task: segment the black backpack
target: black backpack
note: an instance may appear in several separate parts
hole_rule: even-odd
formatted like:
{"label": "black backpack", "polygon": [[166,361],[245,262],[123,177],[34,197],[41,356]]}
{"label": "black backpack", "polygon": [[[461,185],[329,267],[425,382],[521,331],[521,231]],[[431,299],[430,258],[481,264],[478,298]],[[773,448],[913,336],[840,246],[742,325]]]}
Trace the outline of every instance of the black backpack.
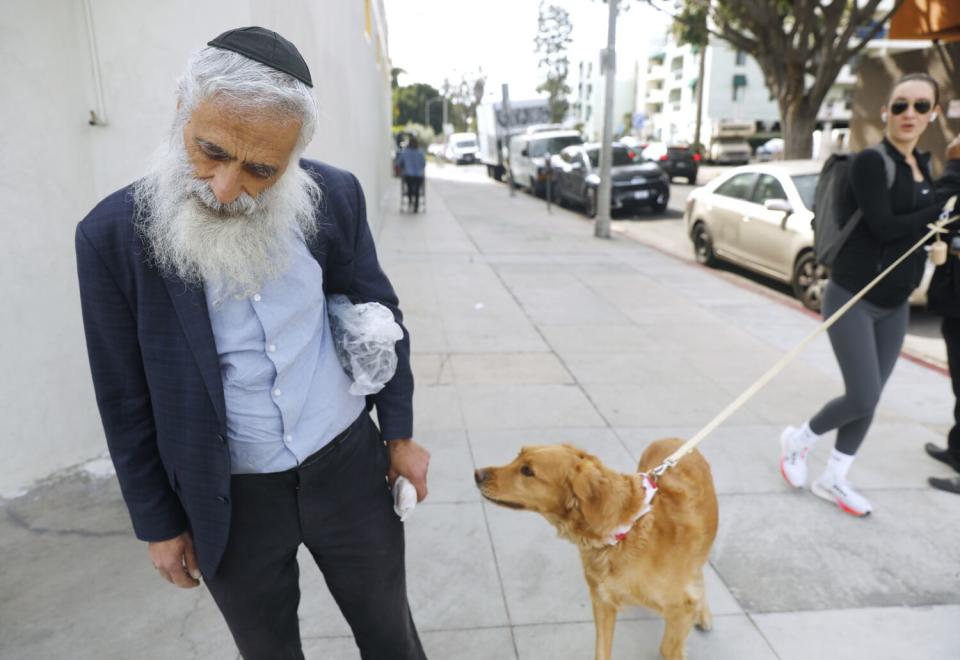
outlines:
{"label": "black backpack", "polygon": [[[849,184],[849,171],[853,156],[849,154],[833,154],[826,161],[821,171],[815,191],[814,216],[811,222],[814,233],[814,251],[817,262],[829,268],[834,262],[842,247],[864,215],[859,208],[849,217],[841,217],[842,202]],[[883,157],[886,173],[887,190],[892,189],[896,175],[896,164],[883,145],[879,144],[867,148],[877,152]]]}

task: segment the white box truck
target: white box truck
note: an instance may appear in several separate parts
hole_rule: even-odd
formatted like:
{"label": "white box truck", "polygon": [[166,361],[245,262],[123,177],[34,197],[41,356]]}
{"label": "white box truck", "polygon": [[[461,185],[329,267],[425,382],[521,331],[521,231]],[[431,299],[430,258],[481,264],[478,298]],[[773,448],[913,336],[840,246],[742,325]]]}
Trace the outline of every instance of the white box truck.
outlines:
{"label": "white box truck", "polygon": [[751,148],[747,139],[756,133],[756,123],[749,120],[741,120],[724,119],[713,122],[710,141],[707,151],[707,157],[710,162],[721,164],[747,164],[751,157]]}
{"label": "white box truck", "polygon": [[502,181],[506,172],[505,163],[510,136],[525,132],[530,126],[548,124],[550,120],[550,112],[547,99],[528,100],[510,101],[510,117],[504,113],[501,102],[489,102],[478,105],[476,110],[478,146],[480,162],[486,165],[488,176]]}

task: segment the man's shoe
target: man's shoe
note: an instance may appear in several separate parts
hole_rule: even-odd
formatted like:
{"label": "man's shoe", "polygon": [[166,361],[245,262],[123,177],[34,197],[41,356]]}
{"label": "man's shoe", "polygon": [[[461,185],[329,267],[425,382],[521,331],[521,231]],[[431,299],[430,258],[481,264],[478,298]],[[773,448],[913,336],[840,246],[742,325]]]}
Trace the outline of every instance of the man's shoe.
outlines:
{"label": "man's shoe", "polygon": [[960,472],[960,461],[958,461],[951,455],[947,449],[942,449],[934,443],[925,443],[925,450],[928,455],[937,460],[952,467],[955,471]]}
{"label": "man's shoe", "polygon": [[845,479],[833,477],[832,475],[826,474],[811,484],[811,491],[817,496],[834,503],[842,510],[847,513],[859,517],[863,517],[871,514],[872,508],[867,499],[855,491]]}
{"label": "man's shoe", "polygon": [[787,426],[781,434],[781,443],[782,449],[780,463],[780,472],[787,484],[794,488],[802,488],[806,485],[807,475],[807,455],[812,445],[803,442],[800,438],[800,429],[792,426]]}
{"label": "man's shoe", "polygon": [[956,478],[948,479],[931,477],[927,480],[931,486],[937,489],[960,495],[960,478]]}

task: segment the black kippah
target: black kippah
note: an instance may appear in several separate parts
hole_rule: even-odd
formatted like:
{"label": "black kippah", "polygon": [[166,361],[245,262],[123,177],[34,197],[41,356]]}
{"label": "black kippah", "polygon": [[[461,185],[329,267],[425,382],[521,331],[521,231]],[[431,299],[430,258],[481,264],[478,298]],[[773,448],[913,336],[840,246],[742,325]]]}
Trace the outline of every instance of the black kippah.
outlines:
{"label": "black kippah", "polygon": [[302,56],[294,45],[276,32],[261,27],[254,26],[229,30],[207,43],[209,46],[232,51],[289,75],[312,87],[312,81],[309,70]]}

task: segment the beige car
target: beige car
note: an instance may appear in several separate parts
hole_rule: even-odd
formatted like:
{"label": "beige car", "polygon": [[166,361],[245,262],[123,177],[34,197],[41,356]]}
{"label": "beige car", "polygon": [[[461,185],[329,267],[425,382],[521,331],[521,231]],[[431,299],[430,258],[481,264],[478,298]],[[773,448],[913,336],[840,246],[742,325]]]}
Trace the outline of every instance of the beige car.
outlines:
{"label": "beige car", "polygon": [[[684,215],[685,225],[699,263],[713,266],[719,258],[759,273],[790,284],[796,297],[809,309],[819,310],[824,286],[828,273],[822,266],[818,266],[813,255],[813,233],[811,225],[814,194],[822,163],[812,159],[750,165],[732,169],[689,194]],[[933,269],[928,262],[922,283],[911,297],[911,304],[925,304],[927,288]]]}

